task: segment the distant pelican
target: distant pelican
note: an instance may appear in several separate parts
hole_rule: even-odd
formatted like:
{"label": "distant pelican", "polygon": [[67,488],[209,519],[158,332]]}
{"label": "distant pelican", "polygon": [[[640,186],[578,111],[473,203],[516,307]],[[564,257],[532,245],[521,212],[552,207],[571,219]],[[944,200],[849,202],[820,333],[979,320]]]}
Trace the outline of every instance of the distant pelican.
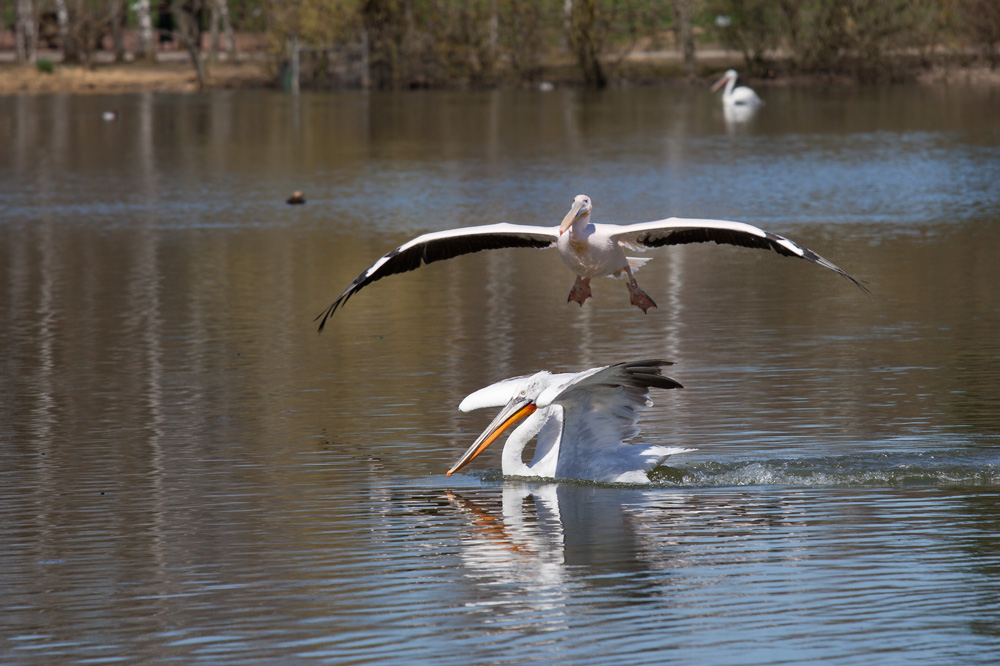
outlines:
{"label": "distant pelican", "polygon": [[567,300],[582,303],[591,296],[590,281],[593,276],[627,276],[631,303],[644,311],[657,305],[637,285],[633,272],[650,260],[626,256],[624,250],[643,251],[648,248],[710,241],[758,249],[769,249],[786,256],[803,258],[840,274],[868,293],[860,282],[826,259],[786,238],[744,223],[720,220],[672,218],[628,225],[596,224],[590,222],[591,198],[578,194],[560,226],[546,227],[502,223],[434,232],[419,236],[383,256],[353,281],[330,306],[316,317],[321,332],[328,318],[353,295],[366,286],[386,276],[415,270],[422,265],[484,250],[519,247],[547,248],[556,247],[565,263],[577,274],[576,280]]}
{"label": "distant pelican", "polygon": [[725,72],[720,79],[713,84],[711,91],[714,92],[724,85],[726,86],[722,96],[722,100],[725,107],[756,107],[763,103],[757,93],[750,88],[745,86],[734,87],[737,79],[737,72],[731,68]]}
{"label": "distant pelican", "polygon": [[[673,363],[660,360],[643,360],[600,367],[577,373],[539,373],[504,380],[470,394],[458,407],[463,411],[503,405],[502,411],[445,475],[449,476],[473,460],[516,421],[526,419],[508,438],[502,451],[502,470],[505,475],[550,478],[569,478],[604,482],[649,483],[647,473],[672,455],[686,452],[692,449],[651,445],[630,445],[623,442],[639,434],[637,410],[652,404],[648,397],[649,388],[673,389],[682,388],[681,384],[661,374],[662,367]],[[537,438],[532,464],[523,463],[522,452],[536,434]]]}

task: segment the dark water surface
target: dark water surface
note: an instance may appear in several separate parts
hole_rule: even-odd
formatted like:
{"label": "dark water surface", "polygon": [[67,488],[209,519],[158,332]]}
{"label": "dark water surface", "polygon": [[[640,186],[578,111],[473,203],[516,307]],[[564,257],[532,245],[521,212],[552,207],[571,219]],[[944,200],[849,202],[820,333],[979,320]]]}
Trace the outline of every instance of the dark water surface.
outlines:
{"label": "dark water surface", "polygon": [[[1000,93],[986,88],[894,88],[762,90],[768,104],[753,118],[734,122],[706,90],[663,90],[303,95],[270,94],[0,97],[0,663],[362,663],[993,664],[1000,645]],[[543,369],[565,371],[649,356],[669,358],[685,390],[659,393],[642,419],[644,442],[691,446],[647,488],[503,480],[498,446],[455,477],[443,474],[493,416],[456,411],[463,396],[498,379]],[[579,192],[593,197],[597,221],[629,222],[677,216],[739,219],[798,240],[868,283],[872,299],[832,273],[769,253],[711,245],[657,250],[637,278],[660,306],[645,316],[629,304],[623,282],[600,279],[585,308],[564,301],[574,279],[553,251],[509,250],[468,256],[376,283],[355,296],[318,337],[312,318],[379,255],[424,230],[503,221],[555,225]],[[291,208],[283,200],[298,188],[309,203]]]}

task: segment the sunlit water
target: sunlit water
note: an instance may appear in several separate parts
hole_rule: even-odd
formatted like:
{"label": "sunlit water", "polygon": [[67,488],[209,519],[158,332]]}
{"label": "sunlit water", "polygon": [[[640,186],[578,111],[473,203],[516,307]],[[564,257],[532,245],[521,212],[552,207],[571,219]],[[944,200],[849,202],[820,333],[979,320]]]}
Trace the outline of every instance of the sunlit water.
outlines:
{"label": "sunlit water", "polygon": [[[1000,215],[1000,90],[906,87],[881,89],[764,89],[767,106],[749,120],[727,119],[708,91],[669,88],[608,91],[304,95],[300,100],[274,93],[0,98],[0,542],[0,663],[362,663],[993,664],[1000,645]],[[494,415],[456,411],[465,394],[500,379],[541,369],[574,370],[641,357],[666,357],[684,390],[656,393],[642,420],[644,441],[697,448],[656,471],[650,488],[503,479],[497,445],[456,476],[443,474]],[[868,283],[872,299],[835,274],[772,254],[712,245],[657,250],[637,278],[660,306],[643,317],[620,281],[594,280],[594,297],[582,308],[564,301],[574,278],[551,251],[505,251],[468,256],[377,283],[360,292],[318,336],[312,318],[378,256],[421,231],[499,220],[554,225],[581,191],[593,197],[598,221],[627,222],[674,216],[740,219],[795,238]],[[291,208],[283,200],[298,188],[309,203]]]}

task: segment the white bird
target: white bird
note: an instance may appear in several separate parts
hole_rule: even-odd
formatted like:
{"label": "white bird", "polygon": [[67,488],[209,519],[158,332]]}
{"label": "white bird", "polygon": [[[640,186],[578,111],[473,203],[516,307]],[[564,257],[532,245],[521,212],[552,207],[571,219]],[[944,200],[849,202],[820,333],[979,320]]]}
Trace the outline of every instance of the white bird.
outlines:
{"label": "white bird", "polygon": [[501,223],[427,233],[411,240],[383,256],[354,280],[331,305],[316,317],[321,332],[329,317],[353,295],[366,286],[386,276],[415,270],[422,265],[484,250],[520,247],[544,248],[557,247],[563,261],[578,275],[567,300],[582,303],[591,296],[590,281],[593,276],[627,276],[631,303],[645,312],[657,304],[637,286],[633,273],[650,259],[626,257],[625,249],[639,251],[662,246],[704,242],[773,250],[781,255],[802,258],[836,272],[869,293],[860,282],[826,259],[786,238],[745,223],[720,220],[672,218],[628,225],[596,224],[589,221],[592,208],[591,198],[582,194],[576,196],[571,208],[559,226],[547,227]]}
{"label": "white bird", "polygon": [[725,107],[755,107],[761,105],[762,101],[755,91],[748,87],[744,86],[735,87],[738,76],[736,70],[730,69],[725,72],[712,86],[711,91],[714,92],[724,85],[726,86],[722,96],[722,100]]}
{"label": "white bird", "polygon": [[[649,483],[648,473],[668,457],[694,449],[623,443],[639,433],[637,411],[652,404],[648,397],[649,387],[665,389],[682,388],[681,384],[661,374],[662,367],[673,364],[662,360],[641,360],[599,367],[581,372],[553,374],[545,371],[504,380],[470,394],[458,407],[465,412],[490,406],[503,406],[501,412],[445,475],[450,475],[467,465],[512,425],[521,419],[526,419],[507,439],[502,452],[502,470],[505,475],[548,478],[563,478],[625,483]],[[522,459],[524,448],[537,435],[532,464],[525,464]]]}

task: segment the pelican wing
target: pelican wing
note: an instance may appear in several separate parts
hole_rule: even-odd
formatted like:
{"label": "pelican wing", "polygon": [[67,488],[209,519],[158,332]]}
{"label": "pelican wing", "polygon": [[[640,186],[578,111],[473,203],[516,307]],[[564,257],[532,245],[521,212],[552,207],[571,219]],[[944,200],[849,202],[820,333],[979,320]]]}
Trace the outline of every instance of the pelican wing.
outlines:
{"label": "pelican wing", "polygon": [[599,367],[577,373],[563,373],[552,377],[565,379],[547,388],[539,397],[539,405],[545,405],[561,401],[567,396],[571,396],[576,391],[589,391],[604,388],[626,387],[645,391],[650,387],[669,389],[682,387],[678,382],[662,375],[662,367],[672,365],[670,361],[652,359],[624,362],[612,365]]}
{"label": "pelican wing", "polygon": [[762,100],[754,90],[748,87],[741,86],[734,89],[729,99],[729,104],[740,106],[757,106],[762,104]]}
{"label": "pelican wing", "polygon": [[622,226],[612,236],[628,249],[641,250],[671,245],[712,242],[757,249],[772,250],[784,256],[801,258],[838,273],[861,289],[867,295],[870,291],[858,280],[831,262],[812,251],[780,235],[768,232],[749,224],[733,221],[701,219],[668,218],[661,220]]}
{"label": "pelican wing", "polygon": [[322,331],[328,318],[355,293],[367,285],[389,275],[412,271],[426,264],[484,250],[521,247],[546,248],[554,246],[558,238],[558,227],[542,227],[502,223],[456,229],[425,234],[411,240],[383,256],[353,281],[330,306],[315,318],[320,321],[318,330]]}
{"label": "pelican wing", "polygon": [[563,455],[573,456],[569,449],[576,449],[580,456],[602,449],[614,448],[638,434],[638,410],[649,405],[648,393],[650,388],[670,389],[683,387],[679,382],[662,375],[662,368],[673,363],[656,359],[626,362],[594,369],[575,374],[568,380],[548,389],[539,396],[538,405],[559,404],[564,410]]}
{"label": "pelican wing", "polygon": [[561,478],[583,478],[601,481],[622,482],[648,482],[646,471],[662,461],[666,456],[682,452],[686,449],[654,446],[622,445],[628,440],[639,434],[638,411],[651,404],[648,398],[649,389],[653,387],[665,389],[682,388],[679,383],[662,375],[662,367],[671,363],[660,360],[643,360],[599,368],[581,373],[560,387],[555,387],[553,404],[562,408],[562,433],[555,476]]}

